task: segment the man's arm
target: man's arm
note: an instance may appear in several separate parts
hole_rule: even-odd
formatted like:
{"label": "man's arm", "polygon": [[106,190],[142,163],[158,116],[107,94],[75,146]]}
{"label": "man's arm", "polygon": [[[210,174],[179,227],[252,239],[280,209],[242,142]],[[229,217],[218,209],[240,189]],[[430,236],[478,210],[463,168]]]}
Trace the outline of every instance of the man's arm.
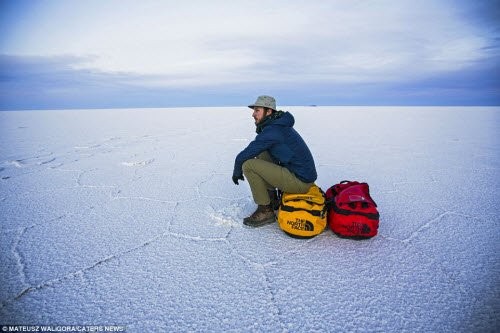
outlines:
{"label": "man's arm", "polygon": [[274,144],[278,141],[271,131],[268,132],[264,131],[258,135],[255,140],[250,143],[247,147],[236,156],[233,173],[233,177],[242,177],[243,173],[242,170],[242,166],[245,161],[257,157],[261,153],[267,150]]}

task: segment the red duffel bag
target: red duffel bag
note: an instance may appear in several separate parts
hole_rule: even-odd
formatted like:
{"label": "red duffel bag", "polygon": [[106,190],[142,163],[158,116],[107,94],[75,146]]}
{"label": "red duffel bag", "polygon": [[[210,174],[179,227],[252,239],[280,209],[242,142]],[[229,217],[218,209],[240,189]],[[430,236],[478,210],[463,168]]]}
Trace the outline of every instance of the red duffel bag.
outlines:
{"label": "red duffel bag", "polygon": [[362,239],[370,238],[377,235],[379,224],[379,214],[376,204],[369,194],[369,187],[367,183],[362,183],[355,181],[343,181],[338,184],[334,185],[327,190],[326,195],[328,210],[328,223],[330,228],[334,233],[343,238]]}

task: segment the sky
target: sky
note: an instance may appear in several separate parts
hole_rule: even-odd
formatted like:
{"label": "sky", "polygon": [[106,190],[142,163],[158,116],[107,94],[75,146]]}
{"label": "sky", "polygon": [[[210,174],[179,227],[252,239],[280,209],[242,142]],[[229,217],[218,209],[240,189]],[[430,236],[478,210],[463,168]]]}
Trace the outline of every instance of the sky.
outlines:
{"label": "sky", "polygon": [[195,106],[226,106],[249,105],[258,95],[267,94],[277,97],[278,105],[500,105],[500,1],[433,0],[413,1],[402,0],[288,1],[168,1],[94,0],[82,1],[0,0],[0,110],[27,109],[104,108]]}

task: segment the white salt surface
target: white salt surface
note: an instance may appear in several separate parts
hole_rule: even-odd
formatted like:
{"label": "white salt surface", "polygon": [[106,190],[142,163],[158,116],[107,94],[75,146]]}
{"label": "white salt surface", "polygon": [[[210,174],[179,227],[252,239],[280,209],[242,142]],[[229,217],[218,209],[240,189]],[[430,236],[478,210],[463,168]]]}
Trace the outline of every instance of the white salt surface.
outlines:
{"label": "white salt surface", "polygon": [[231,331],[236,332],[498,332],[500,312],[499,210],[500,166],[500,108],[288,107],[296,119],[296,127],[310,147],[316,161],[319,177],[317,182],[324,190],[343,179],[367,181],[381,214],[379,236],[367,241],[341,240],[329,230],[311,240],[290,239],[274,224],[257,229],[243,228],[241,220],[255,209],[247,182],[235,187],[231,180],[234,158],[255,136],[249,108],[217,108],[0,112],[0,203],[1,221],[0,324],[125,325],[128,332],[194,331],[213,332]]}

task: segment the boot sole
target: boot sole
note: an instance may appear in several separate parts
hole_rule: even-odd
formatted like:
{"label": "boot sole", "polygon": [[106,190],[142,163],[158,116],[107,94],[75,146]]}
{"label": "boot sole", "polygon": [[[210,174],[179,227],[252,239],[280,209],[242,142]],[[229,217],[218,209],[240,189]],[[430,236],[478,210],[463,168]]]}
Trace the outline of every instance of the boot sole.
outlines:
{"label": "boot sole", "polygon": [[276,222],[276,220],[275,218],[271,218],[266,220],[256,222],[250,221],[245,221],[244,219],[243,223],[244,225],[255,228],[258,227],[259,227],[272,223]]}

